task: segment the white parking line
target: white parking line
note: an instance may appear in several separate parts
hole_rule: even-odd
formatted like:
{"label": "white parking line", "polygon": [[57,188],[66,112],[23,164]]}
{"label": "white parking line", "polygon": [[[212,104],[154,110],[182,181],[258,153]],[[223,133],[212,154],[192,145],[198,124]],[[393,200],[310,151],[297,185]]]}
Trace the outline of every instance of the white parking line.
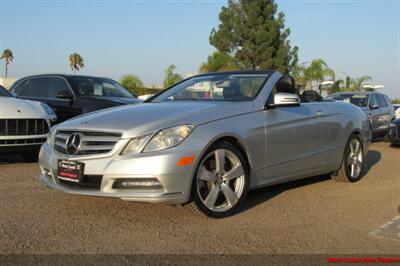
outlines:
{"label": "white parking line", "polygon": [[371,232],[370,235],[377,238],[383,239],[387,239],[391,240],[400,241],[400,215],[398,215],[385,224],[381,226],[377,229]]}

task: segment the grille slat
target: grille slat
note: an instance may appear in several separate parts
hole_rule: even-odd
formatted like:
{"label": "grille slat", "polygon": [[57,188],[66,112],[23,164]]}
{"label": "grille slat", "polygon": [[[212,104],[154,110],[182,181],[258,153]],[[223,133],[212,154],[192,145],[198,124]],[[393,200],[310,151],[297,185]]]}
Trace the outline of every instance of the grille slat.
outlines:
{"label": "grille slat", "polygon": [[[48,133],[49,127],[45,119],[0,119],[0,136],[14,136],[37,135],[43,135]],[[38,128],[38,124],[41,126]]]}
{"label": "grille slat", "polygon": [[[83,155],[90,155],[106,153],[111,152],[121,137],[120,133],[99,132],[83,131],[69,131],[61,130],[56,132],[55,137],[54,147],[57,151],[67,155],[72,155],[76,156]],[[80,137],[81,144],[78,152],[74,154],[68,154],[66,145],[69,137],[74,134],[78,134]]]}
{"label": "grille slat", "polygon": [[96,189],[96,190],[100,189],[103,176],[99,175],[84,175],[82,181],[78,183],[73,182],[65,180],[59,179],[58,178],[58,182],[63,183],[61,184],[67,185],[73,187],[77,187],[89,189]]}

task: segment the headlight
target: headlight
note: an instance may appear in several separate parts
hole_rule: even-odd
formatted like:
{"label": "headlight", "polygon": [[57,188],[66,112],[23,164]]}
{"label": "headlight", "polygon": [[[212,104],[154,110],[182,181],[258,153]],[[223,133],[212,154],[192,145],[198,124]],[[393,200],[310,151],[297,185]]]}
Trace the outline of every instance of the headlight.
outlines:
{"label": "headlight", "polygon": [[178,145],[182,143],[190,134],[193,130],[195,126],[189,125],[181,125],[183,126],[178,126],[162,130],[155,135],[153,137],[148,144],[144,148],[143,152],[148,152],[161,150],[173,147]]}
{"label": "headlight", "polygon": [[391,128],[395,128],[396,126],[396,124],[395,123],[391,123],[389,127]]}
{"label": "headlight", "polygon": [[54,112],[52,108],[48,105],[44,103],[41,103],[42,108],[43,108],[48,115],[54,115]]}
{"label": "headlight", "polygon": [[55,130],[56,132],[55,128],[57,127],[52,127],[49,132],[47,136],[47,138],[46,143],[51,146],[53,146],[55,137]]}
{"label": "headlight", "polygon": [[121,154],[123,155],[130,154],[135,154],[140,153],[143,149],[144,146],[148,141],[151,135],[146,135],[140,137],[134,138],[130,140],[125,148]]}

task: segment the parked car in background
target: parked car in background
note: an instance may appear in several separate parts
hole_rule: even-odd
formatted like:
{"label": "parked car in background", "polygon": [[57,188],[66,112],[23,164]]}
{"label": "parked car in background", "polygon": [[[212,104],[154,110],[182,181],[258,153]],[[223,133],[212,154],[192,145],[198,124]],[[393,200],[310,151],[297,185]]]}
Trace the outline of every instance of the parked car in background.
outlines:
{"label": "parked car in background", "polygon": [[395,118],[400,118],[400,104],[393,104],[393,105],[395,112]]}
{"label": "parked car in background", "polygon": [[26,99],[37,100],[46,103],[53,108],[58,117],[58,123],[79,115],[106,108],[122,105],[141,103],[139,99],[130,93],[117,82],[111,79],[98,77],[71,75],[50,74],[46,75],[39,75],[22,78],[14,83],[10,89],[16,97]]}
{"label": "parked car in background", "polygon": [[173,86],[142,104],[109,109],[85,115],[54,126],[46,143],[41,147],[40,158],[41,172],[40,181],[49,187],[72,194],[112,197],[133,201],[179,204],[193,200],[199,210],[210,217],[225,217],[236,212],[250,189],[261,187],[327,173],[336,181],[353,182],[360,180],[363,174],[364,158],[369,148],[371,135],[368,118],[361,109],[351,104],[332,102],[301,102],[293,80],[274,71],[239,71],[204,74],[192,77]]}
{"label": "parked car in background", "polygon": [[26,159],[34,159],[38,155],[40,147],[46,140],[47,134],[49,131],[51,121],[56,121],[56,116],[52,109],[47,104],[33,101],[18,99],[14,97],[4,88],[0,85],[0,154],[8,153],[20,153],[26,157]]}
{"label": "parked car in background", "polygon": [[373,136],[386,136],[388,133],[389,125],[394,119],[394,109],[391,102],[387,96],[381,93],[375,92],[361,91],[355,92],[347,92],[335,93],[328,96],[327,99],[336,100],[351,103],[360,107],[368,116],[371,124],[371,128]]}
{"label": "parked car in background", "polygon": [[389,139],[393,146],[394,145],[400,145],[400,118],[396,119],[390,124],[388,138],[389,136]]}

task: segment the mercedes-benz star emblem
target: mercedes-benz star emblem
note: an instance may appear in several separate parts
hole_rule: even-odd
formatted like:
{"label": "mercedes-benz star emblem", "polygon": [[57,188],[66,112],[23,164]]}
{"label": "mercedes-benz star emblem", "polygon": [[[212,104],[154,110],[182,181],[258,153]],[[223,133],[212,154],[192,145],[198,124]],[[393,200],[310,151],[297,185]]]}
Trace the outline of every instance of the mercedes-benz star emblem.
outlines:
{"label": "mercedes-benz star emblem", "polygon": [[66,145],[66,150],[67,154],[72,155],[74,155],[78,153],[80,148],[81,142],[81,136],[77,133],[72,133],[67,140]]}

